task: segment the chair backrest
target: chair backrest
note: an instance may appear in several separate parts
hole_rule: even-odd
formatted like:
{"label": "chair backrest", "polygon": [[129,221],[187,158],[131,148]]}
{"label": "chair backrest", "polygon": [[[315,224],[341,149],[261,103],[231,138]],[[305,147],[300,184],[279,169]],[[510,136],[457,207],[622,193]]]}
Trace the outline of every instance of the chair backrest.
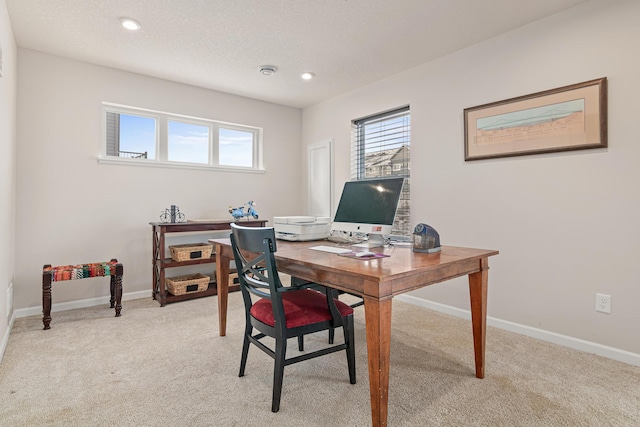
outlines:
{"label": "chair backrest", "polygon": [[247,314],[252,306],[251,293],[261,298],[267,298],[271,300],[274,311],[274,317],[284,319],[284,312],[281,295],[277,290],[283,287],[278,274],[275,260],[276,244],[275,232],[273,227],[244,227],[231,223],[232,233],[230,237],[239,281]]}

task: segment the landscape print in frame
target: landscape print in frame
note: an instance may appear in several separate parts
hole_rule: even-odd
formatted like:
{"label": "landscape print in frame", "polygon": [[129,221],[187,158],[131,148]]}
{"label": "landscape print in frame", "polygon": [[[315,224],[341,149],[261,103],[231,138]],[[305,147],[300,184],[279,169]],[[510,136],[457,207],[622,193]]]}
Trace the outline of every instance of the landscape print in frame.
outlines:
{"label": "landscape print in frame", "polygon": [[598,79],[470,108],[464,109],[465,161],[565,151],[607,147],[607,78]]}

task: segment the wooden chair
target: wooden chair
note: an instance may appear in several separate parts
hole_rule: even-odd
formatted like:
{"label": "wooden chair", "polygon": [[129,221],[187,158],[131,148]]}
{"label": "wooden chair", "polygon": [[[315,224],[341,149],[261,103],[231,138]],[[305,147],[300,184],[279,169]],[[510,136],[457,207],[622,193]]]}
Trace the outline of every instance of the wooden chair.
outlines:
{"label": "wooden chair", "polygon": [[[232,224],[231,242],[245,307],[246,322],[239,376],[244,376],[246,363],[250,344],[253,344],[274,359],[274,371],[272,403],[272,412],[279,411],[283,379],[284,367],[288,365],[342,350],[346,351],[350,383],[355,385],[356,381],[353,316],[353,309],[348,305],[334,298],[330,289],[322,292],[301,286],[297,287],[284,287],[280,281],[275,260],[276,244],[274,229],[270,227],[243,227]],[[304,335],[342,326],[344,334],[344,343],[327,347],[294,357],[286,358],[287,338],[298,337],[298,349],[302,352]],[[275,338],[275,351],[260,340],[266,337]],[[259,297],[254,303],[251,296]],[[253,328],[259,332],[253,336]]]}

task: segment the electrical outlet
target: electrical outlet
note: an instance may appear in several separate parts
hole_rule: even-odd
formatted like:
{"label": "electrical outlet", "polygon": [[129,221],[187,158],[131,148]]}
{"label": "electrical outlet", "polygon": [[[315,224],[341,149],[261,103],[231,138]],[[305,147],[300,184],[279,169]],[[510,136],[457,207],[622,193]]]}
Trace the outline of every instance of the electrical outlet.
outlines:
{"label": "electrical outlet", "polygon": [[597,312],[601,312],[609,314],[611,313],[611,296],[609,295],[602,294],[596,293],[596,301],[595,308]]}

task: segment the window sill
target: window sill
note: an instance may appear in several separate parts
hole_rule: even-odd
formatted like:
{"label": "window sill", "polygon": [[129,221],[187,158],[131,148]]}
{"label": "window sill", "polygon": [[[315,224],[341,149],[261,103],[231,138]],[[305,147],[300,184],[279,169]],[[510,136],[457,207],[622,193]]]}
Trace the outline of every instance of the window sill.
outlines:
{"label": "window sill", "polygon": [[162,162],[153,160],[133,159],[129,158],[107,157],[98,157],[98,163],[101,164],[121,165],[138,166],[183,169],[207,170],[211,171],[226,172],[256,173],[260,174],[265,173],[265,169],[257,169],[229,166],[215,166],[200,164],[173,162]]}

